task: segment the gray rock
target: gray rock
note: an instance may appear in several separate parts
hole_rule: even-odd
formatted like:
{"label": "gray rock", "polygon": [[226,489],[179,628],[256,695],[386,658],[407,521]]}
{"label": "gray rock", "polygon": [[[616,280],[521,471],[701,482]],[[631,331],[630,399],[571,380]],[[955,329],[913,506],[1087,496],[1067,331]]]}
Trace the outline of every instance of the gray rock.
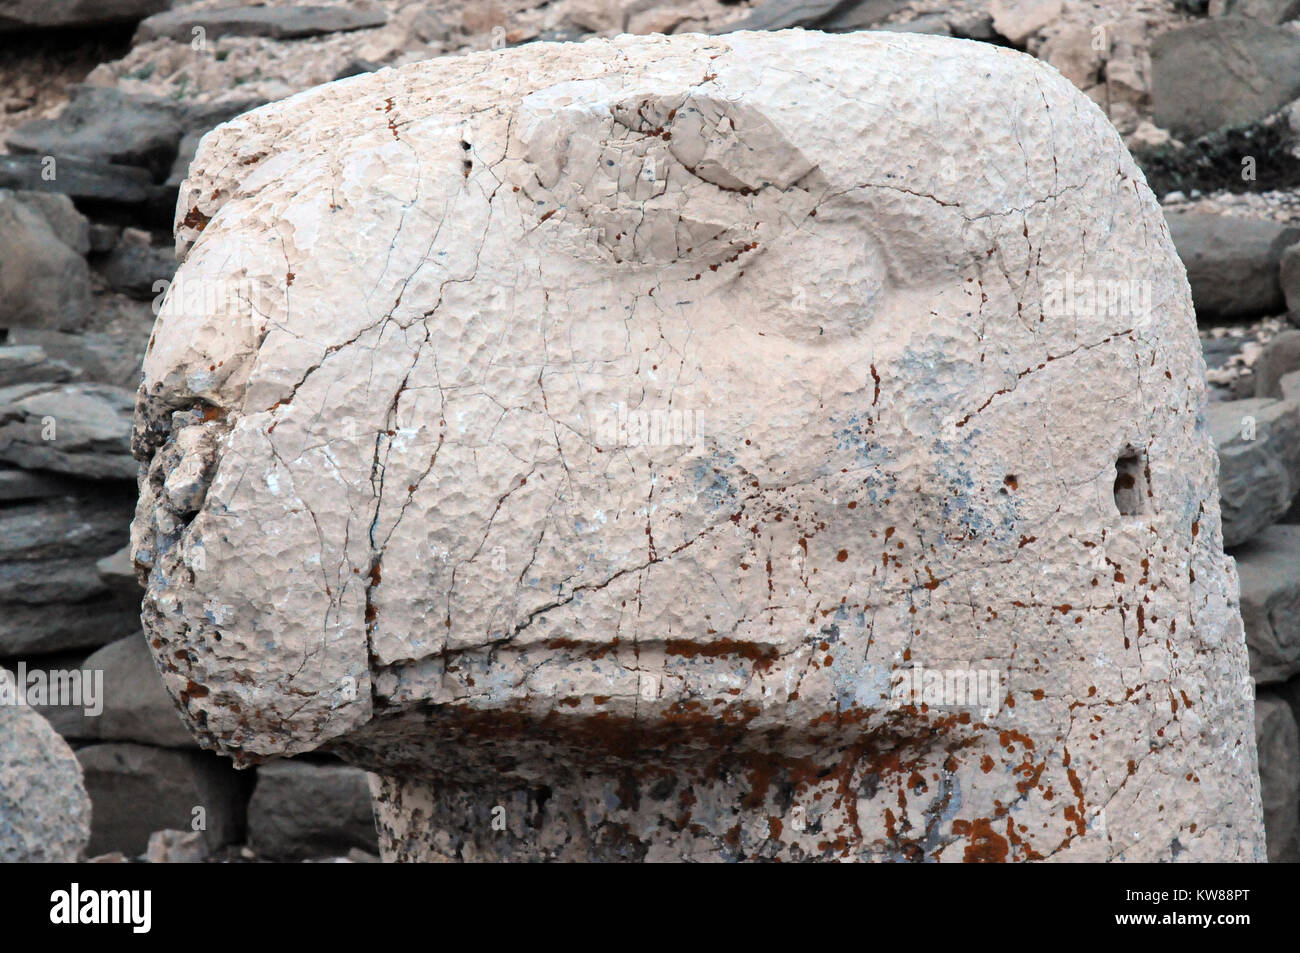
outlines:
{"label": "gray rock", "polygon": [[103,254],[112,250],[117,244],[121,236],[122,228],[115,225],[104,223],[91,223],[89,234],[90,252],[97,254]]}
{"label": "gray rock", "polygon": [[194,10],[184,9],[156,14],[141,22],[136,33],[134,43],[162,37],[189,43],[195,27],[205,30],[207,42],[231,36],[256,36],[284,39],[299,38],[385,26],[388,15],[381,10],[362,11],[340,6],[287,6],[239,6],[210,10]]}
{"label": "gray rock", "polygon": [[945,16],[941,15],[927,15],[908,22],[883,24],[875,29],[886,32],[901,32],[934,35],[952,36],[953,32]]}
{"label": "gray rock", "polygon": [[1245,542],[1286,513],[1300,485],[1300,406],[1290,400],[1248,399],[1210,404],[1207,410],[1208,427],[1217,450],[1220,466],[1219,477],[1224,545],[1232,548]]}
{"label": "gray rock", "polygon": [[1234,554],[1242,585],[1242,620],[1245,627],[1245,641],[1251,654],[1251,673],[1257,684],[1281,683],[1300,672],[1300,525],[1278,523],[1261,531]]}
{"label": "gray rock", "polygon": [[14,199],[30,207],[44,218],[61,242],[81,255],[86,255],[90,251],[89,232],[89,221],[77,211],[71,200],[65,195],[48,192],[23,190],[11,193]]}
{"label": "gray rock", "polygon": [[162,280],[170,282],[177,268],[173,248],[124,244],[119,245],[108,257],[102,268],[103,276],[112,289],[141,300],[152,300],[159,292],[154,288],[155,282]]}
{"label": "gray rock", "polygon": [[1193,212],[1166,212],[1171,237],[1186,268],[1198,320],[1247,318],[1282,313],[1285,303],[1279,277],[1280,262],[1285,248],[1300,239],[1300,229],[1269,220]]}
{"label": "gray rock", "polygon": [[590,35],[591,31],[575,25],[566,19],[557,26],[553,28],[541,31],[536,38],[536,42],[577,42]]}
{"label": "gray rock", "polygon": [[131,557],[130,545],[128,544],[117,551],[96,561],[96,567],[101,579],[110,587],[134,596],[142,595],[142,592]]}
{"label": "gray rock", "polygon": [[63,241],[42,212],[26,202],[19,201],[13,192],[0,193],[0,327],[32,327],[72,329],[84,326],[90,310],[89,270],[82,255]]}
{"label": "gray rock", "polygon": [[1234,554],[1240,578],[1240,605],[1250,657],[1251,673],[1258,684],[1281,682],[1300,672],[1300,525],[1276,524],[1261,531]]}
{"label": "gray rock", "polygon": [[199,107],[192,107],[183,111],[181,119],[186,131],[179,144],[165,185],[172,189],[178,189],[187,175],[200,141],[205,134],[218,125],[262,104],[262,100],[241,100],[234,102],[220,102]]}
{"label": "gray rock", "polygon": [[1213,17],[1243,17],[1271,24],[1280,24],[1300,17],[1300,0],[1210,0],[1208,14]]}
{"label": "gray rock", "polygon": [[62,602],[81,603],[109,592],[109,588],[98,572],[95,559],[79,558],[67,558],[32,562],[0,563],[0,605],[12,605],[16,604],[39,605]]}
{"label": "gray rock", "polygon": [[1229,18],[1197,23],[1162,34],[1151,45],[1151,98],[1154,122],[1185,141],[1226,126],[1235,126],[1259,120],[1300,96],[1300,36],[1279,27],[1249,19]]}
{"label": "gray rock", "polygon": [[176,157],[166,183],[170,187],[179,188],[188,174],[189,166],[193,160],[199,144],[205,132],[204,130],[193,130],[186,133],[179,144]]}
{"label": "gray rock", "polygon": [[827,32],[848,32],[876,28],[908,6],[905,0],[858,0],[852,2],[841,4],[815,28]]}
{"label": "gray rock", "polygon": [[94,383],[74,383],[58,385],[21,385],[0,389],[0,459],[27,469],[44,469],[85,478],[135,480],[137,465],[129,450],[134,394],[124,388]]}
{"label": "gray rock", "polygon": [[1300,402],[1300,371],[1295,371],[1290,373],[1283,375],[1279,382],[1279,389],[1283,399]]}
{"label": "gray rock", "polygon": [[1300,725],[1300,675],[1283,684],[1269,687],[1268,692],[1275,693],[1287,701],[1291,708],[1298,725]]}
{"label": "gray rock", "polygon": [[383,68],[383,65],[372,61],[359,58],[355,58],[346,63],[334,76],[334,80],[339,80],[366,73],[375,72]]}
{"label": "gray rock", "polygon": [[211,853],[201,832],[191,832],[172,830],[160,830],[150,835],[144,858],[147,863],[203,863],[210,857]]}
{"label": "gray rock", "polygon": [[714,32],[724,33],[746,30],[779,30],[798,27],[823,30],[827,32],[847,31],[865,28],[881,23],[906,5],[896,0],[769,0],[754,8],[746,18],[721,28]]}
{"label": "gray rock", "polygon": [[[82,856],[90,835],[91,807],[78,761],[69,746],[38,713],[30,707],[7,703],[0,705],[0,863],[29,862],[75,862]],[[7,672],[0,674],[10,691],[14,687],[12,676]]]}
{"label": "gray rock", "polygon": [[1227,384],[1226,394],[1221,395],[1222,399],[1229,400],[1240,400],[1255,397],[1255,382],[1253,370],[1246,370]]}
{"label": "gray rock", "polygon": [[1288,246],[1282,253],[1279,263],[1279,280],[1289,317],[1292,323],[1300,323],[1300,243]]}
{"label": "gray rock", "polygon": [[128,529],[134,510],[134,493],[125,486],[115,491],[82,496],[68,496],[10,505],[0,508],[0,563],[81,557],[94,560],[115,553],[128,539]]}
{"label": "gray rock", "polygon": [[[140,626],[139,605],[126,602],[117,593],[107,592],[76,604],[65,600],[42,604],[0,603],[0,656],[32,656],[77,649],[93,648],[125,637]],[[87,574],[93,573],[93,564],[86,569]]]}
{"label": "gray rock", "polygon": [[342,861],[353,863],[382,863],[381,857],[377,854],[364,850],[353,848],[342,858]]}
{"label": "gray rock", "polygon": [[1254,366],[1255,386],[1255,397],[1283,398],[1281,382],[1283,377],[1300,369],[1300,330],[1292,330],[1280,333],[1265,345]]}
{"label": "gray rock", "polygon": [[142,632],[137,632],[99,649],[84,662],[83,667],[93,671],[102,671],[105,690],[103,710],[99,715],[87,718],[81,737],[106,741],[129,741],[169,748],[197,749],[198,745],[183,724],[175,704],[166,692]]}
{"label": "gray rock", "polygon": [[446,46],[452,42],[454,31],[445,18],[432,10],[427,4],[412,10],[404,10],[410,32],[419,42],[437,46]]}
{"label": "gray rock", "polygon": [[1245,338],[1230,335],[1202,339],[1202,353],[1208,369],[1214,369],[1222,368],[1234,356],[1241,353],[1246,340]]}
{"label": "gray rock", "polygon": [[100,646],[139,630],[139,598],[105,582],[95,562],[123,546],[134,507],[132,492],[125,486],[88,497],[73,495],[49,495],[49,491],[75,483],[50,473],[31,473],[35,480],[51,483],[15,490],[27,500],[0,507],[0,657],[21,657]]}
{"label": "gray rock", "polygon": [[41,155],[0,155],[0,187],[67,195],[72,199],[126,206],[137,206],[150,202],[155,194],[149,173],[141,168],[59,155],[50,166]]}
{"label": "gray rock", "polygon": [[956,37],[980,41],[993,41],[997,36],[992,17],[986,13],[980,12],[964,14],[954,12],[948,21],[952,34]]}
{"label": "gray rock", "polygon": [[203,134],[221,124],[266,103],[265,98],[247,98],[234,99],[225,97],[213,101],[196,103],[184,102],[173,103],[179,121],[187,133],[196,132]]}
{"label": "gray rock", "polygon": [[82,85],[75,89],[68,104],[56,118],[35,120],[20,125],[9,134],[8,142],[13,151],[60,157],[76,157],[89,160],[145,168],[160,180],[169,171],[184,131],[174,106],[161,99],[131,95],[115,88]]}
{"label": "gray rock", "polygon": [[1260,692],[1255,701],[1255,723],[1268,859],[1270,863],[1291,863],[1300,861],[1300,842],[1297,837],[1300,826],[1300,734],[1295,717],[1286,700],[1269,692]]}
{"label": "gray rock", "polygon": [[[82,743],[92,737],[87,726],[94,719],[86,713],[89,706],[93,709],[93,700],[103,698],[102,687],[93,698],[83,694],[79,704],[33,704],[34,708],[45,718],[58,734],[71,743]],[[11,665],[16,671],[17,661],[25,662],[29,680],[32,672],[39,670],[47,673],[64,672],[86,672],[85,663],[89,653],[86,648],[71,651],[41,654],[37,656],[28,654],[19,659],[15,659]]]}
{"label": "gray rock", "polygon": [[5,0],[0,6],[0,31],[52,28],[69,28],[133,22],[168,8],[172,0],[70,0]]}
{"label": "gray rock", "polygon": [[248,807],[249,843],[258,853],[273,859],[284,860],[343,855],[354,847],[377,854],[378,845],[366,772],[354,767],[339,765],[323,765],[297,761],[284,761],[258,767],[256,786]]}
{"label": "gray rock", "polygon": [[[134,508],[130,488],[124,487],[91,496],[49,496],[12,503],[0,508],[0,622],[0,656],[16,657],[94,647],[125,637],[139,628],[139,599],[105,583],[97,568],[97,560],[121,548],[128,538],[127,527]],[[35,487],[17,491],[28,497],[71,482],[52,474],[31,474],[40,481],[50,481],[54,487]]]}
{"label": "gray rock", "polygon": [[78,485],[75,481],[62,476],[41,471],[32,471],[13,468],[0,468],[0,502],[26,501],[58,496],[65,496],[74,492]]}
{"label": "gray rock", "polygon": [[62,383],[78,377],[78,371],[65,362],[51,360],[43,349],[37,345],[19,345],[15,346],[0,346],[0,388],[17,384],[40,383]]}
{"label": "gray rock", "polygon": [[48,330],[21,328],[11,331],[9,341],[16,345],[35,345],[41,347],[51,359],[63,362],[77,371],[79,380],[109,384],[133,390],[138,384],[142,360],[154,319],[153,311],[147,310],[141,315],[140,326],[127,333],[120,329],[74,334]]}
{"label": "gray rock", "polygon": [[207,752],[178,751],[133,744],[110,743],[88,746],[77,751],[94,811],[87,853],[94,855],[119,850],[131,857],[145,853],[151,835],[158,830],[192,831],[200,824],[205,841],[211,850],[239,841],[243,836],[245,792],[248,784],[228,763]]}

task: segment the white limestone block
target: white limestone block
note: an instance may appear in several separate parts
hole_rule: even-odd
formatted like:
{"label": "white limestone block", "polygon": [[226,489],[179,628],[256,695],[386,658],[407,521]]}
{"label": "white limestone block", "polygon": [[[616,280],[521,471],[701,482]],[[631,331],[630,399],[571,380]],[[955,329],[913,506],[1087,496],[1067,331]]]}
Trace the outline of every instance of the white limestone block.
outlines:
{"label": "white limestone block", "polygon": [[1224,557],[1204,377],[1187,282],[1156,201],[1105,115],[1054,70],[1008,49],[925,35],[784,33],[628,37],[445,58],[332,83],[243,115],[205,136],[181,193],[176,234],[184,260],[157,322],[138,403],[135,448],[144,465],[132,544],[146,578],[145,626],[168,683],[204,742],[245,761],[326,748],[375,773],[386,857],[1250,860],[1264,856],[1251,694],[1232,562]]}

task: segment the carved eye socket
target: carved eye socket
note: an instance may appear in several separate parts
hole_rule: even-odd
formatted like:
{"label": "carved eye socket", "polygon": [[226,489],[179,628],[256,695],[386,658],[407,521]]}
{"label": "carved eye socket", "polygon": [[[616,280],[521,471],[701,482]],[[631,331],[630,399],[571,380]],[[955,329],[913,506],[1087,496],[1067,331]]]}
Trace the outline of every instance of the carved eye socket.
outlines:
{"label": "carved eye socket", "polygon": [[1114,499],[1116,507],[1121,516],[1137,516],[1147,512],[1147,501],[1151,495],[1147,474],[1148,470],[1145,452],[1126,447],[1116,463],[1116,475],[1114,483]]}

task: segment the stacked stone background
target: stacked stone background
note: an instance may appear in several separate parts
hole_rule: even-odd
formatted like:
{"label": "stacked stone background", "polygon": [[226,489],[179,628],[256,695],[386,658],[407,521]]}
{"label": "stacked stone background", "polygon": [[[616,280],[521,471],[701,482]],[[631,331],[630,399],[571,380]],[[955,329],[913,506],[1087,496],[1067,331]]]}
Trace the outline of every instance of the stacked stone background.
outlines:
{"label": "stacked stone background", "polygon": [[202,133],[244,110],[332,79],[470,49],[625,32],[724,32],[731,29],[888,29],[943,34],[1025,50],[1057,68],[1104,108],[1134,152],[1163,204],[1191,284],[1213,392],[1206,420],[1219,449],[1225,544],[1239,565],[1242,611],[1257,690],[1256,719],[1270,861],[1300,861],[1300,255],[1300,2],[1292,0],[849,0],[558,0],[396,0],[238,7],[230,0],[117,0],[91,5],[63,0],[0,0],[0,383],[0,666],[103,672],[104,710],[94,718],[68,707],[46,708],[44,716],[76,753],[93,809],[87,857],[164,860],[372,858],[376,845],[364,773],[335,762],[292,760],[240,772],[193,742],[162,687],[138,623],[139,589],[125,548],[136,488],[128,437],[139,367],[160,297],[175,270],[170,229],[177,190]]}

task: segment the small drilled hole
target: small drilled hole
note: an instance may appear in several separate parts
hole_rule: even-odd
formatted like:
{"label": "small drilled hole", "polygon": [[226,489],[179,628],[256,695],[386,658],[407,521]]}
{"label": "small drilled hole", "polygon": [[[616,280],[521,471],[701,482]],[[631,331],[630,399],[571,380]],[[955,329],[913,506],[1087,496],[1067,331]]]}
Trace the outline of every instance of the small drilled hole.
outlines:
{"label": "small drilled hole", "polygon": [[1114,483],[1114,498],[1116,507],[1121,516],[1137,516],[1147,512],[1147,501],[1150,495],[1147,477],[1147,466],[1145,454],[1127,447],[1116,463],[1116,475]]}

